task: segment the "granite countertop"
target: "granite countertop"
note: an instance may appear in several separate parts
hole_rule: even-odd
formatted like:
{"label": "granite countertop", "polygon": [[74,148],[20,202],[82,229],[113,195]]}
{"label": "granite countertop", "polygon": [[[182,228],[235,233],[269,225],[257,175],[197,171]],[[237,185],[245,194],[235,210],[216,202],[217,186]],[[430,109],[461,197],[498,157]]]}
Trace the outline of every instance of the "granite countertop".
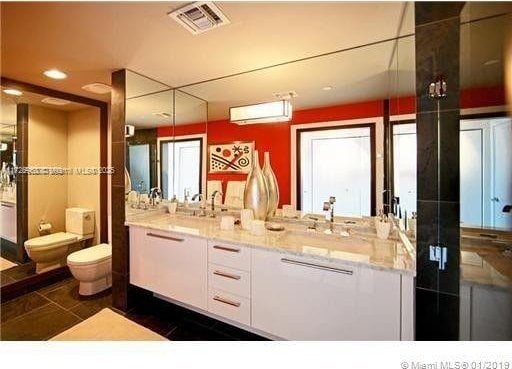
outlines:
{"label": "granite countertop", "polygon": [[512,287],[512,255],[506,249],[507,242],[491,240],[471,240],[462,238],[461,255],[461,284],[472,285],[478,285],[499,288],[504,288],[508,289]]}
{"label": "granite countertop", "polygon": [[305,225],[285,223],[285,230],[280,232],[265,230],[265,234],[261,236],[255,236],[238,226],[232,231],[225,231],[220,229],[220,217],[214,218],[201,218],[177,214],[167,214],[163,209],[157,212],[127,216],[126,226],[131,226],[178,233],[205,238],[222,242],[231,242],[251,247],[264,249],[293,255],[310,257],[332,263],[349,264],[415,275],[415,259],[399,238],[384,240],[379,239],[367,229],[360,228],[352,230],[349,237],[344,237],[339,234],[333,235],[328,235],[319,230],[314,233],[306,232]]}

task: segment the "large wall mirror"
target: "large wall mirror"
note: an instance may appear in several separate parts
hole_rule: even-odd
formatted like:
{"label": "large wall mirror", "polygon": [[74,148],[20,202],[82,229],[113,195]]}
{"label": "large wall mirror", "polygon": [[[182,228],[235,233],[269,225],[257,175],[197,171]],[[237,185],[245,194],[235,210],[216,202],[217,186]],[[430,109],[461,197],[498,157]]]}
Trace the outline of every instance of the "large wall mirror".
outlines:
{"label": "large wall mirror", "polygon": [[127,184],[126,189],[128,214],[155,208],[155,200],[176,201],[196,201],[201,197],[193,195],[206,193],[206,162],[207,102],[188,93],[173,88],[132,71],[127,71],[126,91],[127,157]]}
{"label": "large wall mirror", "polygon": [[[127,138],[127,167],[130,186],[127,190],[127,209],[146,209],[152,187],[158,187],[164,200],[188,204],[200,200],[212,210],[243,209],[247,177],[255,160],[255,150],[259,153],[259,165],[263,168],[266,156],[276,177],[279,194],[278,208],[285,207],[298,217],[313,213],[323,216],[323,204],[332,197],[336,199],[334,210],[336,215],[361,217],[375,215],[386,206],[383,195],[388,189],[385,183],[386,161],[384,143],[384,127],[391,111],[400,115],[402,96],[414,97],[414,17],[412,4],[405,4],[400,16],[401,26],[396,38],[316,56],[309,56],[293,62],[174,88],[127,70],[126,124],[135,127],[132,136]],[[285,118],[268,119],[279,108],[287,110]],[[236,118],[235,114],[250,115]]]}
{"label": "large wall mirror", "polygon": [[[17,237],[17,224],[16,183],[15,176],[12,170],[16,162],[17,149],[16,145],[17,137],[16,132],[17,112],[16,114],[17,106],[16,101],[12,99],[4,98],[1,100],[0,121],[0,151],[1,171],[0,184],[1,188],[0,197],[0,208],[1,216],[0,237],[2,254],[1,257],[1,270],[9,270],[16,266],[18,260]],[[2,273],[1,285],[8,284],[12,279]]]}
{"label": "large wall mirror", "polygon": [[[336,215],[360,217],[374,215],[383,208],[384,176],[384,115],[390,108],[392,98],[407,93],[414,94],[414,65],[402,65],[397,69],[396,53],[399,47],[405,60],[414,58],[413,36],[400,38],[251,72],[187,86],[180,89],[208,101],[208,148],[207,199],[225,208],[242,208],[248,169],[243,149],[258,150],[260,166],[265,166],[265,153],[269,154],[270,164],[277,178],[279,193],[279,208],[290,207],[300,216],[311,214],[324,215],[323,203],[331,197],[337,198],[334,207]],[[292,106],[291,119],[274,122],[259,123],[258,118],[264,117],[265,111],[251,121],[235,122],[234,110],[244,109],[249,116],[262,105],[284,101]],[[413,80],[412,86],[400,80],[405,76]]]}
{"label": "large wall mirror", "polygon": [[106,172],[100,173],[100,167],[106,167],[106,104],[96,101],[59,93],[57,97],[49,90],[13,81],[2,82],[6,85],[16,87],[18,96],[2,98],[1,127],[1,230],[2,294],[16,293],[33,283],[41,283],[46,279],[55,278],[69,274],[66,259],[69,254],[82,248],[107,241],[106,184]]}
{"label": "large wall mirror", "polygon": [[[512,140],[511,120],[507,116],[504,89],[504,57],[503,52],[507,26],[511,20],[510,12],[506,12],[507,6],[497,5],[491,6],[475,3],[467,3],[461,15],[460,54],[460,106],[461,110],[460,129],[460,216],[461,226],[465,228],[479,228],[495,230],[512,230],[512,215],[506,211],[512,200],[512,174],[510,161],[512,157],[509,144]],[[416,157],[408,154],[416,151],[416,127],[415,118],[407,109],[408,101],[402,100],[401,116],[391,116],[392,132],[391,163],[392,167],[394,196],[398,197],[402,208],[416,213]],[[408,78],[401,78],[402,83]]]}

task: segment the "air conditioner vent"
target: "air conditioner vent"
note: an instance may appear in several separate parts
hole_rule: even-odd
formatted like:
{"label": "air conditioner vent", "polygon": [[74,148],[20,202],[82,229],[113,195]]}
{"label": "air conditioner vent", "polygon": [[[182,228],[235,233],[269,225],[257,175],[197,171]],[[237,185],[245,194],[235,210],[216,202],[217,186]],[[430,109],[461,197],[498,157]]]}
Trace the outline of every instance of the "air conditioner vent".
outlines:
{"label": "air conditioner vent", "polygon": [[229,19],[221,11],[213,2],[200,1],[187,5],[172,12],[168,13],[168,16],[174,19],[178,23],[194,34],[199,34],[207,31],[230,23]]}

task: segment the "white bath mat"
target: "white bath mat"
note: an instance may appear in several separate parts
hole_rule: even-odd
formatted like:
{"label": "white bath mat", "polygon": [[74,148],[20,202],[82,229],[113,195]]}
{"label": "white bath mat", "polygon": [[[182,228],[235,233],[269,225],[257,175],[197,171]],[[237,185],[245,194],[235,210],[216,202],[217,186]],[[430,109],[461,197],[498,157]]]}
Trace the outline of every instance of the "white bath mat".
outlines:
{"label": "white bath mat", "polygon": [[98,313],[67,330],[51,338],[51,340],[62,341],[165,341],[165,338],[140,325],[109,309],[105,308]]}
{"label": "white bath mat", "polygon": [[10,261],[6,259],[0,257],[0,271],[2,271],[11,268],[15,266],[17,266],[17,264]]}

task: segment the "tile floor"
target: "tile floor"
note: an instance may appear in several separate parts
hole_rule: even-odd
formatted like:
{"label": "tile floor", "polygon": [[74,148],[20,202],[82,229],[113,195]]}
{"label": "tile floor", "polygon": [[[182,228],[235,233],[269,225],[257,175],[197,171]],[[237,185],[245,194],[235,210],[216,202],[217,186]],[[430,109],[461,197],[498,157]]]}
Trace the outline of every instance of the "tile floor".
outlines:
{"label": "tile floor", "polygon": [[20,265],[1,271],[0,274],[1,279],[0,283],[1,286],[15,282],[26,278],[35,275],[35,263],[31,262],[27,262],[27,263]]}
{"label": "tile floor", "polygon": [[[46,340],[66,330],[91,316],[106,307],[111,307],[112,299],[110,290],[101,293],[90,297],[83,297],[78,294],[78,282],[70,278],[19,297],[1,304],[0,340]],[[264,340],[264,338],[202,315],[158,299],[149,296],[140,299],[138,304],[125,314],[126,317],[171,340]]]}

